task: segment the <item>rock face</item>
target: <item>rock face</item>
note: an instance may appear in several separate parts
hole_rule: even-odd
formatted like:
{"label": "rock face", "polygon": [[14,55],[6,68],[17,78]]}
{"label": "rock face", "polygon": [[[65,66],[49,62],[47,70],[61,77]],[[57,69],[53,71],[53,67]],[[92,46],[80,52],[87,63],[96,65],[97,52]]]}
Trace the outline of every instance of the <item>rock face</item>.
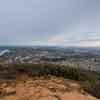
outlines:
{"label": "rock face", "polygon": [[0,100],[99,100],[94,97],[90,96],[89,94],[85,93],[81,87],[80,83],[75,81],[69,80],[64,80],[63,78],[51,77],[45,79],[44,77],[36,77],[32,78],[25,76],[21,76],[23,77],[18,78],[14,84],[13,81],[9,83],[10,82],[6,82],[0,83]]}

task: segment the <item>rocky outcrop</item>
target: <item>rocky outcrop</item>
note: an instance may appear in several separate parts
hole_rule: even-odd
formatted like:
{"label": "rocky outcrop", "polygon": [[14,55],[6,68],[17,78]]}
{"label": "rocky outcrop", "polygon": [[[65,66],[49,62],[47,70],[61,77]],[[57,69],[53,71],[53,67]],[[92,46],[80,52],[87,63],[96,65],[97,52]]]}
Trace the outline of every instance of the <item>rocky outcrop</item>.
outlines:
{"label": "rocky outcrop", "polygon": [[13,81],[9,83],[10,82],[4,82],[0,84],[0,90],[1,88],[0,93],[1,93],[0,100],[99,100],[85,92],[82,88],[80,82],[70,80],[66,80],[62,78],[59,78],[51,76],[49,78],[41,77],[29,77],[26,75],[22,75],[24,76],[21,76],[17,78],[16,77],[16,82],[14,83]]}

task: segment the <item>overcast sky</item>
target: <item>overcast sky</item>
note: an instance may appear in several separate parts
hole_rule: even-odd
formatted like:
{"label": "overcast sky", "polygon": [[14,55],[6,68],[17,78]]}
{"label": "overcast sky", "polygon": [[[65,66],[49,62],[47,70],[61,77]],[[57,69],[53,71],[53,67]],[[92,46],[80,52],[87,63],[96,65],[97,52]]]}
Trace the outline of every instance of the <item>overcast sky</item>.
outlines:
{"label": "overcast sky", "polygon": [[100,46],[100,0],[0,0],[0,45],[50,45],[69,46]]}

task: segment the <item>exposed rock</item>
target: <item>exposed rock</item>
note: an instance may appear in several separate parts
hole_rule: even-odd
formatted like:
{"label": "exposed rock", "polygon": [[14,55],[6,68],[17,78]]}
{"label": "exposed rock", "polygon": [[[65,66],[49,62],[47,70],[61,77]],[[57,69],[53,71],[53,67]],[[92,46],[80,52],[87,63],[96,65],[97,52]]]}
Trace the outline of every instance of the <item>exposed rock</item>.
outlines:
{"label": "exposed rock", "polygon": [[87,92],[86,94],[82,94],[82,89],[80,83],[75,81],[69,80],[65,80],[61,78],[54,77],[50,76],[52,77],[48,79],[42,78],[44,77],[40,78],[42,77],[33,78],[27,77],[27,80],[25,77],[25,80],[23,79],[18,80],[18,77],[16,81],[16,87],[12,86],[12,82],[11,84],[4,83],[3,85],[0,85],[0,87],[5,87],[5,88],[0,90],[4,95],[3,94],[1,98],[0,96],[0,100],[99,100],[95,98],[96,97],[90,96]]}

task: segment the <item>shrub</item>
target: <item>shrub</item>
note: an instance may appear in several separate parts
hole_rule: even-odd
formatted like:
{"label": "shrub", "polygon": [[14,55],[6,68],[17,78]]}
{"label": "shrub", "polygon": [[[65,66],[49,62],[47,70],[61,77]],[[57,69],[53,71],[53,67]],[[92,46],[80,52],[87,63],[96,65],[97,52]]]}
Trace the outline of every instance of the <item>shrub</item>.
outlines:
{"label": "shrub", "polygon": [[17,73],[18,72],[24,73],[22,72],[30,74],[29,73],[32,75],[41,76],[43,76],[41,75],[45,76],[49,75],[60,76],[62,77],[71,79],[76,80],[82,80],[80,81],[89,80],[90,79],[91,81],[89,74],[88,76],[85,72],[85,70],[82,70],[78,68],[75,68],[67,66],[62,66],[50,64],[17,64],[13,65],[16,66]]}

